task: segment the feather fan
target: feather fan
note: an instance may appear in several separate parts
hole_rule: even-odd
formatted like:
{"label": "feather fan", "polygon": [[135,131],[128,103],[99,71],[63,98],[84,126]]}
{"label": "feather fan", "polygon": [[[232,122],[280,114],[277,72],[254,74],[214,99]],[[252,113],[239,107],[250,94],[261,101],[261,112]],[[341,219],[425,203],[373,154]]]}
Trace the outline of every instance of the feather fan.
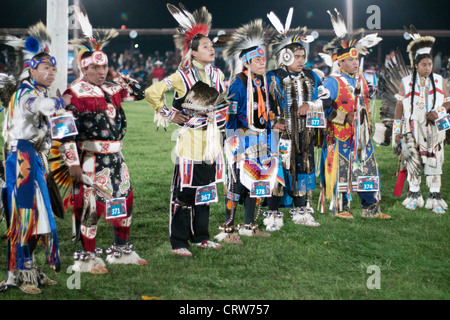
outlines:
{"label": "feather fan", "polygon": [[388,62],[384,72],[383,73],[384,88],[382,96],[382,104],[380,108],[380,117],[381,123],[376,124],[375,132],[373,137],[374,141],[384,146],[390,145],[392,137],[393,123],[397,101],[395,97],[399,90],[402,78],[406,77],[412,71],[406,65],[399,48],[397,48],[393,59]]}

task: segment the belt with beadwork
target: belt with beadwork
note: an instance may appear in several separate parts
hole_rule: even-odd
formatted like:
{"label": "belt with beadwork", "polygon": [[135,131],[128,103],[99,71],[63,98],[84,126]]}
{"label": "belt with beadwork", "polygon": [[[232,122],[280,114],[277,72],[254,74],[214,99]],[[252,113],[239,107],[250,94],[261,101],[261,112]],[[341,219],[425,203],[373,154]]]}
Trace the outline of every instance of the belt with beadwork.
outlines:
{"label": "belt with beadwork", "polygon": [[121,151],[122,150],[123,142],[121,141],[110,141],[94,140],[92,141],[89,140],[85,141],[79,141],[78,144],[79,149],[88,152],[101,153],[105,154],[112,153],[117,153]]}

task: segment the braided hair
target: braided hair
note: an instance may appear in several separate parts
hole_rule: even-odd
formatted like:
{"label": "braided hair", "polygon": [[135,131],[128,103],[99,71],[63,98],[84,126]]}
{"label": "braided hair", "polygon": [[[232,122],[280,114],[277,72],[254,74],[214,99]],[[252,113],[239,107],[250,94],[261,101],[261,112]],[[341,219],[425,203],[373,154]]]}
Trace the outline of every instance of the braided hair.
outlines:
{"label": "braided hair", "polygon": [[[413,68],[412,81],[411,103],[411,108],[410,117],[412,117],[414,103],[415,89],[416,80],[417,74],[417,67],[416,67],[423,59],[427,58],[431,59],[432,62],[433,60],[431,54],[418,54],[414,60]],[[431,109],[433,109],[435,105],[436,97],[436,90],[433,73],[432,71],[429,76],[430,77],[430,81],[433,89],[433,105]]]}

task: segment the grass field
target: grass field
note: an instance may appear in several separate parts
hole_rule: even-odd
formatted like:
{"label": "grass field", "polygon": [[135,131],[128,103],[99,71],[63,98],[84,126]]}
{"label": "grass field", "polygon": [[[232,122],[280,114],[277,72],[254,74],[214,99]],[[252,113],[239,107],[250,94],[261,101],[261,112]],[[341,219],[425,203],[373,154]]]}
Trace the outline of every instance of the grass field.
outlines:
{"label": "grass field", "polygon": [[[149,262],[147,267],[108,265],[109,274],[100,276],[81,274],[79,289],[70,289],[73,278],[66,270],[72,263],[73,252],[81,248],[71,241],[71,212],[67,213],[65,219],[57,221],[63,270],[57,275],[46,266],[41,246],[37,248],[36,259],[50,277],[58,281],[56,286],[44,287],[43,293],[37,296],[26,296],[18,290],[12,290],[0,295],[0,300],[113,300],[140,300],[147,296],[162,300],[401,300],[446,300],[450,298],[449,287],[450,282],[449,269],[450,263],[449,239],[450,227],[449,214],[437,215],[423,208],[412,212],[404,209],[401,203],[405,196],[406,185],[402,199],[392,195],[396,179],[397,162],[390,147],[376,146],[376,153],[381,174],[382,190],[382,210],[393,217],[392,221],[362,220],[358,196],[352,203],[354,220],[346,221],[334,217],[327,207],[326,213],[315,212],[314,216],[321,226],[313,228],[293,224],[287,209],[283,209],[285,226],[266,239],[243,238],[244,245],[224,245],[221,250],[202,250],[192,247],[193,259],[180,259],[171,253],[168,231],[169,193],[173,167],[171,152],[175,144],[173,133],[175,126],[171,125],[168,131],[156,130],[153,120],[153,110],[144,102],[124,103],[128,121],[128,130],[124,143],[124,155],[130,171],[135,197],[130,241],[138,253]],[[223,223],[225,210],[222,196],[219,203],[211,205],[210,232],[211,238],[219,232],[218,227]],[[112,228],[102,219],[99,224],[97,245],[105,250],[113,241]],[[449,183],[450,173],[445,169],[442,191],[443,198],[450,203]],[[6,244],[2,238],[3,248],[0,252],[1,278],[6,275]],[[237,223],[243,221],[243,211],[241,206],[237,214]],[[423,185],[422,191],[425,199],[429,191]],[[316,206],[318,198],[317,187],[313,201]],[[6,229],[3,221],[0,227],[2,235]],[[262,227],[262,214],[258,222]],[[450,152],[447,145],[446,156]]]}

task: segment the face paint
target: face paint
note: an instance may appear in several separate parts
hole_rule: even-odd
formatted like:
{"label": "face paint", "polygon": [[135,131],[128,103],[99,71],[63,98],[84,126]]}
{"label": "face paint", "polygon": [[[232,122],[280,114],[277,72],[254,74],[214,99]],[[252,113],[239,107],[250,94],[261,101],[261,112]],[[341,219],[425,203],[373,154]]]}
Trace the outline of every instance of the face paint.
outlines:
{"label": "face paint", "polygon": [[44,80],[47,79],[47,78],[49,74],[49,72],[45,70],[46,71],[42,70],[39,70],[37,71],[43,74],[45,73],[43,80],[44,78]]}

